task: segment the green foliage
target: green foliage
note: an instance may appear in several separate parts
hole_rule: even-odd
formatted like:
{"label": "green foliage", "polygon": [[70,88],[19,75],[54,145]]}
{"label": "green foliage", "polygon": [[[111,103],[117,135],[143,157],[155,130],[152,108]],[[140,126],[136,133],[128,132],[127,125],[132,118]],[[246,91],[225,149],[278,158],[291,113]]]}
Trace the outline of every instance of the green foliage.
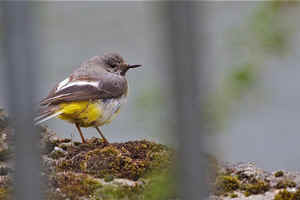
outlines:
{"label": "green foliage", "polygon": [[228,80],[229,95],[232,97],[240,97],[246,93],[247,93],[250,88],[254,85],[257,79],[257,74],[256,76],[255,68],[252,64],[248,63],[244,63],[239,66],[235,67],[234,68],[228,75],[227,82]]}
{"label": "green foliage", "polygon": [[255,38],[256,38],[259,45],[262,49],[269,53],[283,53],[286,49],[287,39],[289,36],[287,32],[284,27],[280,26],[279,19],[280,9],[283,4],[271,2],[259,8],[255,13],[250,23],[250,30],[252,30]]}
{"label": "green foliage", "polygon": [[273,2],[265,2],[258,4],[258,7],[254,9],[252,13],[244,23],[238,27],[234,27],[230,29],[229,38],[225,40],[230,42],[233,64],[232,69],[228,73],[224,73],[224,80],[220,85],[216,92],[210,100],[207,113],[209,119],[215,123],[214,127],[222,128],[235,104],[239,102],[248,95],[253,93],[257,87],[253,87],[259,83],[263,67],[265,66],[265,63],[270,56],[281,56],[288,51],[288,44],[290,36],[289,27],[281,21],[282,17],[282,11],[285,4],[271,1]]}

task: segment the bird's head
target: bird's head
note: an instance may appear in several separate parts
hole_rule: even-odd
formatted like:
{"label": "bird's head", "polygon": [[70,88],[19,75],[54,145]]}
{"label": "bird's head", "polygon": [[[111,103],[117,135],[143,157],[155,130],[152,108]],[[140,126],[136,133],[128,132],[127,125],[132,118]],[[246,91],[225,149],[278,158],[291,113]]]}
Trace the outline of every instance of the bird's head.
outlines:
{"label": "bird's head", "polygon": [[101,57],[101,59],[104,65],[105,69],[109,72],[115,73],[120,75],[125,76],[126,72],[130,69],[139,67],[142,65],[133,65],[127,64],[124,60],[119,54],[115,53],[108,53]]}

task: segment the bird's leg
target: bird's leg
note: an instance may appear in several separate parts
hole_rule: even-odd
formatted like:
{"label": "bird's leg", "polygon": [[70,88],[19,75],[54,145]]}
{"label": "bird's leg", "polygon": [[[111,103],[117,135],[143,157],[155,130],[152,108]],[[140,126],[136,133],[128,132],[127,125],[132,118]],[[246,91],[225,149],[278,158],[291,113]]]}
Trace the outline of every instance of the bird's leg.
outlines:
{"label": "bird's leg", "polygon": [[95,127],[98,132],[104,141],[104,143],[109,144],[108,140],[106,139],[99,128],[100,127],[95,126],[97,127]]}
{"label": "bird's leg", "polygon": [[75,123],[77,129],[80,134],[82,141],[82,143],[86,143],[86,142],[83,135],[81,130],[79,124]]}

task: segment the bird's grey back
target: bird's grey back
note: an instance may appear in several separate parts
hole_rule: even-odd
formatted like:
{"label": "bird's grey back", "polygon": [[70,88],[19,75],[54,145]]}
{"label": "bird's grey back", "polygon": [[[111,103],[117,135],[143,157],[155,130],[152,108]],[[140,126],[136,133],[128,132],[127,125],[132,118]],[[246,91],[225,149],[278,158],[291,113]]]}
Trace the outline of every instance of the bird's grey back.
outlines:
{"label": "bird's grey back", "polygon": [[105,74],[108,73],[105,69],[105,67],[103,61],[102,61],[100,56],[94,56],[88,60],[81,63],[80,67],[74,71],[71,75],[71,79],[82,79],[80,80],[87,78],[88,75],[89,79],[93,79],[97,80]]}

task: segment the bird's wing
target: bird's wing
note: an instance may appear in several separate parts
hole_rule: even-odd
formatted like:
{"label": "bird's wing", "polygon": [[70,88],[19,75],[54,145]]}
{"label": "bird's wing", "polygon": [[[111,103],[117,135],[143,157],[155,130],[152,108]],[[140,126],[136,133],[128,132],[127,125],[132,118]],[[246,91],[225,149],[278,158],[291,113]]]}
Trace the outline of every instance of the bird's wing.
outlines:
{"label": "bird's wing", "polygon": [[40,102],[41,106],[52,104],[56,104],[65,102],[90,100],[115,98],[119,97],[127,91],[127,83],[126,79],[122,76],[117,75],[112,73],[108,73],[104,73],[98,74],[98,77],[91,78],[87,76],[79,76],[75,78],[71,76],[57,84],[50,92],[48,96]]}

